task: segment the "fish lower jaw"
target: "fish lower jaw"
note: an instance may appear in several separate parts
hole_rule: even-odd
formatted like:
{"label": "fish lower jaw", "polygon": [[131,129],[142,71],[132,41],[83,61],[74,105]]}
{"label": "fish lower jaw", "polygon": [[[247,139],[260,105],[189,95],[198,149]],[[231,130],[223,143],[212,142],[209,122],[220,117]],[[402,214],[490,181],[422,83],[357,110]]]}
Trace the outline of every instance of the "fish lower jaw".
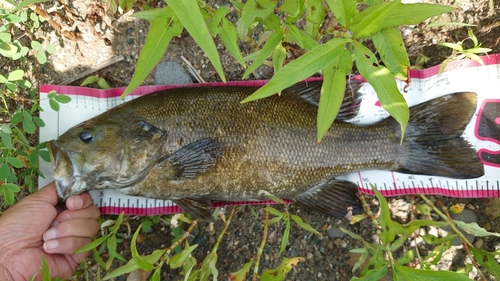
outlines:
{"label": "fish lower jaw", "polygon": [[60,201],[64,201],[69,197],[73,195],[79,194],[79,192],[74,188],[77,181],[75,177],[72,177],[68,179],[55,179],[57,194],[60,200]]}

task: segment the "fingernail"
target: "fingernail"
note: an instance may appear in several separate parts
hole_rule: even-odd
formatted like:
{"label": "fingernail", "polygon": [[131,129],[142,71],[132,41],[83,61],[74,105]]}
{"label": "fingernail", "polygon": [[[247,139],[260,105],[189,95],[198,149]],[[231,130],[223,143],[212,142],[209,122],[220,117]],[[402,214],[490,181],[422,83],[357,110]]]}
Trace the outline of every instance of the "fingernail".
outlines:
{"label": "fingernail", "polygon": [[76,196],[71,198],[71,205],[73,209],[80,209],[82,207],[83,203],[82,199],[78,196]]}
{"label": "fingernail", "polygon": [[50,240],[52,241],[48,241],[44,243],[44,249],[47,250],[52,250],[58,247],[59,244],[58,241],[54,240]]}
{"label": "fingernail", "polygon": [[56,230],[55,228],[51,228],[47,230],[43,235],[43,237],[44,241],[48,241],[52,240],[56,238]]}

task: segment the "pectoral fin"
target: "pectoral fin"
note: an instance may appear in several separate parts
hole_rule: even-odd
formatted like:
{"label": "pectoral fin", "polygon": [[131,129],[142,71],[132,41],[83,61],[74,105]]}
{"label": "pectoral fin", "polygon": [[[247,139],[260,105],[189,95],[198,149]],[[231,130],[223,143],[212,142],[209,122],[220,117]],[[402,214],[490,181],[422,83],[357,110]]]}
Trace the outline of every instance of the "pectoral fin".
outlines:
{"label": "pectoral fin", "polygon": [[179,206],[185,211],[190,213],[194,216],[201,219],[209,221],[213,221],[214,219],[211,212],[212,208],[211,200],[202,198],[203,199],[196,199],[183,198],[174,202]]}
{"label": "pectoral fin", "polygon": [[341,180],[332,179],[324,184],[297,195],[296,201],[312,209],[334,216],[346,216],[348,207],[352,207],[353,214],[361,213],[363,210],[359,200],[356,194],[358,192],[358,188],[356,184],[352,182]]}
{"label": "pectoral fin", "polygon": [[207,172],[212,167],[216,164],[218,156],[221,154],[221,149],[217,140],[210,138],[202,139],[181,148],[172,154],[161,158],[159,162],[165,161],[169,167],[165,169],[169,174],[169,179],[174,180],[192,179],[203,173]]}

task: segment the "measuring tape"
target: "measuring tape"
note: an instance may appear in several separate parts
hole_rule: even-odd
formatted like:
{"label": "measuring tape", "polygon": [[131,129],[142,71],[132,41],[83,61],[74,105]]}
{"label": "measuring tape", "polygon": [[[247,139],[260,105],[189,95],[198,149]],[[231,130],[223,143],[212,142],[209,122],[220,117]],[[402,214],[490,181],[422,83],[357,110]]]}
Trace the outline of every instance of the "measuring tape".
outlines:
{"label": "measuring tape", "polygon": [[[484,67],[471,59],[449,63],[443,74],[438,74],[439,66],[423,70],[414,70],[410,71],[411,83],[404,96],[410,106],[445,95],[464,91],[478,93],[478,107],[463,136],[478,151],[478,155],[484,165],[485,175],[477,179],[461,180],[432,176],[424,176],[377,170],[363,171],[337,177],[337,178],[355,182],[363,193],[373,194],[370,184],[374,185],[385,196],[412,194],[437,194],[446,196],[467,198],[500,197],[500,54],[483,57]],[[49,108],[47,94],[52,90],[72,97],[72,102],[60,106],[60,111],[45,110],[39,114],[48,126],[40,128],[40,142],[55,139],[73,126],[106,111],[115,106],[142,95],[171,88],[177,86],[141,86],[123,100],[119,98],[125,88],[103,90],[69,86],[41,85],[40,90],[41,106],[45,109]],[[123,212],[136,215],[154,215],[176,213],[182,210],[170,200],[158,200],[124,195],[114,190],[90,191],[95,204],[99,206],[103,214],[117,214]],[[388,113],[380,106],[375,91],[368,83],[364,83],[360,90],[362,94],[362,101],[359,114],[351,122],[361,124],[373,123],[388,117]],[[190,87],[217,86],[261,86],[267,81],[245,81],[239,82],[181,85]],[[41,160],[40,170],[46,177],[39,180],[39,186],[44,186],[53,180],[53,168],[51,164]],[[261,202],[245,202],[215,203],[214,207],[230,204],[264,204],[268,201]],[[399,89],[403,93],[404,83],[398,82]]]}

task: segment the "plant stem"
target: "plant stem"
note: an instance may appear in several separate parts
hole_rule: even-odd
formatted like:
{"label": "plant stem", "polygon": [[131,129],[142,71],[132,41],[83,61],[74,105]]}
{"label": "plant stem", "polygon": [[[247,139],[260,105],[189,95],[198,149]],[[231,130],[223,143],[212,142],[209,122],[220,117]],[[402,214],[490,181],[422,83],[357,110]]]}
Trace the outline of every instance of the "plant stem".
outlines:
{"label": "plant stem", "polygon": [[[264,228],[263,235],[260,246],[257,253],[255,257],[255,262],[253,276],[252,281],[256,281],[258,277],[258,273],[260,261],[267,239],[269,226],[268,223],[269,212],[266,208],[264,215],[263,224],[264,224]],[[267,204],[267,208],[271,205]]]}
{"label": "plant stem", "polygon": [[[472,263],[475,268],[477,269],[478,273],[483,281],[486,281],[485,277],[479,267],[479,266],[475,260],[473,254],[469,251],[469,246],[474,247],[462,233],[461,231],[458,231],[454,229],[454,230],[459,236],[462,241],[464,248]],[[449,213],[445,207],[442,203],[437,197],[436,201],[441,209],[443,210],[449,222],[453,222],[453,220],[449,214]]]}
{"label": "plant stem", "polygon": [[172,250],[174,249],[188,237],[190,233],[197,225],[199,221],[199,219],[195,219],[197,220],[192,221],[190,226],[187,231],[182,235],[184,236],[181,237],[174,243],[168,248],[163,256],[164,258],[168,258]]}

